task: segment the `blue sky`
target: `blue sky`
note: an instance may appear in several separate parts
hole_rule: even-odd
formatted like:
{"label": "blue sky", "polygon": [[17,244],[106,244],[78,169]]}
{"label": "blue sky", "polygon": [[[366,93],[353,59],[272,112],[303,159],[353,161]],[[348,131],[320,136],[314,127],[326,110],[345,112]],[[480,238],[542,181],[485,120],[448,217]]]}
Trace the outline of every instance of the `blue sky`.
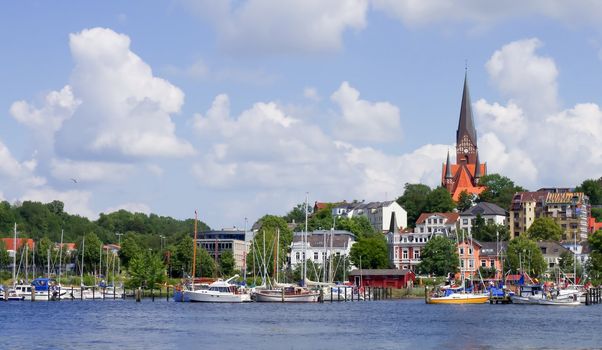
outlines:
{"label": "blue sky", "polygon": [[577,185],[584,179],[602,176],[602,117],[600,106],[602,47],[602,5],[589,1],[510,1],[502,3],[481,1],[305,0],[270,1],[264,0],[228,1],[184,0],[180,1],[106,1],[101,3],[26,1],[3,5],[0,15],[0,184],[0,198],[10,201],[63,199],[68,211],[92,217],[121,208],[182,218],[191,217],[196,209],[212,228],[243,226],[245,216],[251,222],[266,213],[284,214],[309,193],[310,201],[383,200],[399,197],[406,182],[436,186],[446,151],[453,148],[466,62],[479,142],[480,159],[487,162],[489,171],[502,173],[527,188]]}

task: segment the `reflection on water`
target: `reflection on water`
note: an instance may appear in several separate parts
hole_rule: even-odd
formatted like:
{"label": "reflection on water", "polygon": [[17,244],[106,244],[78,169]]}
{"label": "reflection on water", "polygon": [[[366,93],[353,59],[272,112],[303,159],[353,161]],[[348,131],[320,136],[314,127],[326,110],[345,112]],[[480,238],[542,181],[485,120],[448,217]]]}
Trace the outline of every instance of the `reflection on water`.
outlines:
{"label": "reflection on water", "polygon": [[126,301],[81,301],[0,303],[0,341],[5,349],[180,349],[184,347],[211,349],[333,349],[501,349],[598,348],[602,346],[599,323],[602,305],[570,308],[524,305],[427,305],[421,300],[310,304],[222,304],[180,303],[145,300],[141,303]]}

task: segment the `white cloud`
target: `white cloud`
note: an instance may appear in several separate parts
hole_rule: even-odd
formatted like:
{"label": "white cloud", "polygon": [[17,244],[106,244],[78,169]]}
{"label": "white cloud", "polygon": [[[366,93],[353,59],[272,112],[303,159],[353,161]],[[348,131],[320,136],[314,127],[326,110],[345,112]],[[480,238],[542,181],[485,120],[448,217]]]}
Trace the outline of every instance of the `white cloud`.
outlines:
{"label": "white cloud", "polygon": [[64,122],[56,137],[59,153],[72,158],[87,156],[116,158],[123,157],[177,156],[185,156],[193,154],[194,150],[190,144],[177,138],[171,115],[179,112],[183,103],[184,95],[181,90],[164,80],[153,76],[151,68],[138,56],[131,51],[129,37],[104,28],[94,28],[70,35],[70,49],[76,65],[71,76],[71,86],[73,93],[82,103],[71,118]]}
{"label": "white cloud", "polygon": [[[200,139],[207,143],[204,148],[208,150],[205,155],[199,158],[193,167],[193,173],[206,190],[221,194],[222,207],[236,208],[242,197],[250,203],[258,202],[258,198],[265,198],[259,210],[282,212],[282,202],[297,203],[301,201],[305,191],[310,191],[314,199],[321,200],[359,199],[378,200],[391,199],[400,194],[405,182],[423,182],[435,186],[439,184],[441,167],[448,145],[426,145],[406,155],[391,155],[370,147],[357,147],[352,144],[334,140],[319,128],[312,124],[285,114],[279,106],[273,102],[256,104],[236,117],[230,116],[229,100],[226,95],[218,95],[205,115],[197,115],[194,124]],[[235,199],[226,193],[236,193]]]}
{"label": "white cloud", "polygon": [[571,26],[587,24],[600,29],[600,23],[599,19],[602,15],[602,4],[596,1],[573,1],[569,2],[561,0],[508,0],[503,2],[471,0],[444,0],[434,1],[412,0],[405,1],[391,0],[372,0],[373,7],[394,17],[409,26],[422,26],[433,23],[467,22],[479,26],[489,27],[495,23],[516,18],[528,18],[532,16],[540,16],[560,21]]}
{"label": "white cloud", "polygon": [[522,109],[515,102],[509,102],[507,106],[503,106],[498,103],[489,104],[485,99],[479,99],[474,105],[475,114],[479,117],[479,130],[486,132],[494,132],[496,136],[502,141],[509,144],[515,143],[522,139],[528,131],[525,127],[527,120]]}
{"label": "white cloud", "polygon": [[8,188],[12,187],[11,184],[17,183],[19,187],[39,186],[45,184],[46,181],[43,177],[35,176],[35,170],[37,166],[37,162],[35,158],[27,161],[21,162],[14,158],[10,151],[0,139],[0,179],[3,179],[3,185]]}
{"label": "white cloud", "polygon": [[305,98],[306,98],[312,101],[316,102],[321,100],[321,98],[318,93],[316,88],[312,87],[306,87],[303,92]]}
{"label": "white cloud", "polygon": [[241,2],[229,0],[224,1],[196,0],[188,0],[188,4],[201,17],[213,23],[217,32],[219,42],[226,49],[232,51],[251,51],[260,53],[273,52],[320,52],[337,50],[342,47],[343,34],[349,29],[362,30],[366,25],[366,16],[368,8],[368,0],[341,0],[333,1],[311,0],[290,0],[286,1],[252,0]]}
{"label": "white cloud", "polygon": [[541,41],[535,38],[511,42],[495,52],[485,65],[492,80],[501,92],[509,96],[531,114],[545,114],[558,109],[558,88],[556,80],[558,73],[554,60],[550,58],[537,55],[535,51],[542,46]]}
{"label": "white cloud", "polygon": [[399,109],[395,106],[387,102],[372,102],[360,99],[359,91],[350,86],[348,82],[343,82],[337,91],[332,94],[331,99],[336,102],[341,110],[341,119],[335,127],[335,135],[345,140],[353,140],[379,142],[383,142],[401,139],[401,133]]}
{"label": "white cloud", "polygon": [[59,91],[52,91],[46,95],[43,107],[37,108],[22,100],[14,102],[11,106],[10,111],[11,115],[19,122],[33,129],[45,132],[53,133],[61,128],[63,121],[71,117],[76,108],[81,102],[74,97],[71,87],[67,85]]}
{"label": "white cloud", "polygon": [[134,213],[142,213],[147,214],[151,213],[151,207],[144,203],[124,203],[122,204],[108,208],[102,212],[106,214],[107,214],[121,210],[125,210]]}
{"label": "white cloud", "polygon": [[[532,188],[557,186],[561,187],[577,185],[587,178],[597,178],[602,176],[602,141],[599,136],[602,132],[602,112],[597,104],[591,103],[580,104],[565,110],[559,110],[557,101],[557,70],[553,58],[538,56],[534,50],[542,44],[536,39],[518,41],[505,45],[494,53],[487,65],[489,74],[495,86],[507,94],[510,99],[506,106],[481,100],[474,105],[481,132],[479,148],[484,162],[488,160],[489,172],[499,172],[508,176],[520,184]],[[546,107],[534,106],[538,103]]]}
{"label": "white cloud", "polygon": [[122,180],[130,175],[133,171],[135,167],[130,164],[102,162],[98,161],[75,161],[67,159],[52,159],[50,163],[51,169],[51,174],[57,179],[67,181],[71,179],[75,179],[79,182],[112,182]]}
{"label": "white cloud", "polygon": [[65,211],[71,214],[75,214],[87,217],[91,219],[96,219],[98,215],[88,206],[91,198],[91,192],[75,190],[65,191],[59,191],[46,187],[42,188],[28,189],[20,198],[21,201],[36,201],[46,203],[56,200],[63,201]]}

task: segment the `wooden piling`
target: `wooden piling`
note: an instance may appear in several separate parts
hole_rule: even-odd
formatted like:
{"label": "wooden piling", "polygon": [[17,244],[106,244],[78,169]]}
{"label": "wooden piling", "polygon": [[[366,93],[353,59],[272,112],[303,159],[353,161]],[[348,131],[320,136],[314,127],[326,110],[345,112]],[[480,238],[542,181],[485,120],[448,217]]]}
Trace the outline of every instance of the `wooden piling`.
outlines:
{"label": "wooden piling", "polygon": [[139,288],[135,290],[135,298],[136,302],[141,302],[142,295],[142,291],[140,287]]}
{"label": "wooden piling", "polygon": [[34,302],[35,300],[35,286],[31,286],[31,301]]}
{"label": "wooden piling", "polygon": [[333,289],[334,288],[330,287],[330,301],[333,302]]}

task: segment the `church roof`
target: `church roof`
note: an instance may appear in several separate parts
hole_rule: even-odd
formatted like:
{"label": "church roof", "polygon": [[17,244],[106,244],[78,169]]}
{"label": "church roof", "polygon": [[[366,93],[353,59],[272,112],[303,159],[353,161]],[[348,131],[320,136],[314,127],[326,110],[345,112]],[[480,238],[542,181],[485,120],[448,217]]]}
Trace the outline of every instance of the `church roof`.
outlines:
{"label": "church roof", "polygon": [[470,97],[467,79],[467,74],[466,72],[465,77],[462,100],[461,104],[460,117],[457,132],[457,136],[456,140],[461,140],[462,136],[467,135],[470,139],[474,145],[477,145],[477,136],[474,122],[472,112],[471,102]]}

